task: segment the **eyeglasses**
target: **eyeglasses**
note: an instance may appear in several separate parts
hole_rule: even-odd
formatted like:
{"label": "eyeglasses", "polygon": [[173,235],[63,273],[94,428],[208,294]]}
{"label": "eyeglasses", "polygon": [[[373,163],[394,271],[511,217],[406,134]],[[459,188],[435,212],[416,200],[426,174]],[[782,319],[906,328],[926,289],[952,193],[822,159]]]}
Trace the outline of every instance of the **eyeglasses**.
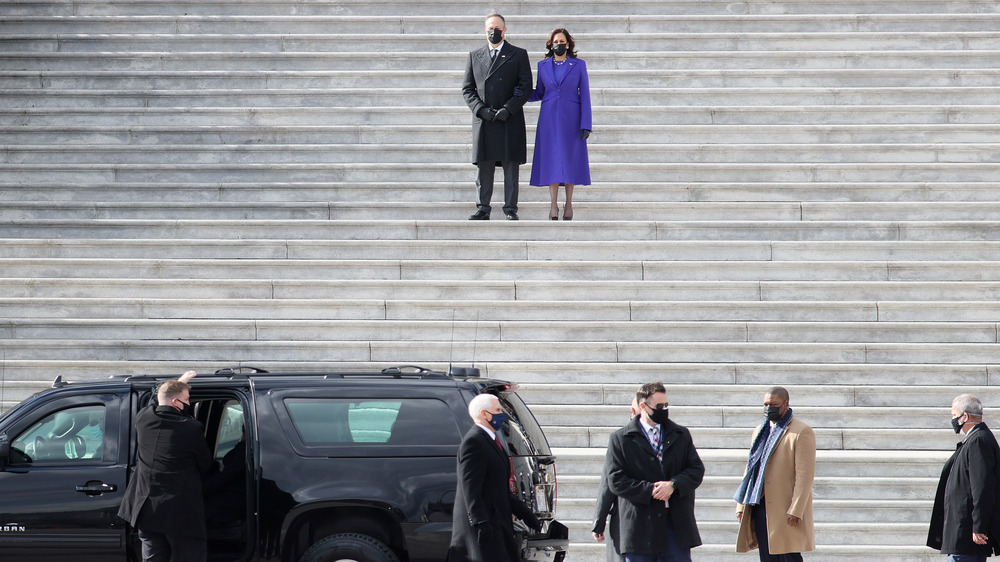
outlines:
{"label": "eyeglasses", "polygon": [[668,402],[664,402],[664,403],[653,404],[645,403],[646,405],[655,410],[662,410],[668,407],[669,403]]}

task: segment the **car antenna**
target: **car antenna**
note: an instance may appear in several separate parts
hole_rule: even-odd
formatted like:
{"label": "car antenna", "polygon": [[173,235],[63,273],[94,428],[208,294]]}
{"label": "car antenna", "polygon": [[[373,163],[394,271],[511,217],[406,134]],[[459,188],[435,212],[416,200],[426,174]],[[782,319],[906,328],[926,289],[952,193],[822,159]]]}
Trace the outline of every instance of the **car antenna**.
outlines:
{"label": "car antenna", "polygon": [[6,376],[5,378],[6,362],[5,357],[6,353],[6,349],[3,349],[0,353],[0,412],[5,411],[5,396]]}
{"label": "car antenna", "polygon": [[456,313],[456,309],[453,307],[452,331],[451,336],[451,346],[449,360],[449,365],[448,372],[451,373],[453,366],[454,351],[455,345],[455,331]]}

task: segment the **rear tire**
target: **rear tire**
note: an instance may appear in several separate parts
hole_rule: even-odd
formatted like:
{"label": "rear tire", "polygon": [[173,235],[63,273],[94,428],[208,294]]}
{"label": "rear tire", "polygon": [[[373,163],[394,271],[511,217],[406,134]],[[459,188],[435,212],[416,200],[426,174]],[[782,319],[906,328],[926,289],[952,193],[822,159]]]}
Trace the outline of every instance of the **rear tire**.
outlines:
{"label": "rear tire", "polygon": [[330,536],[323,539],[311,546],[303,555],[299,562],[399,562],[398,558],[392,550],[382,542],[370,536],[356,533],[345,533]]}

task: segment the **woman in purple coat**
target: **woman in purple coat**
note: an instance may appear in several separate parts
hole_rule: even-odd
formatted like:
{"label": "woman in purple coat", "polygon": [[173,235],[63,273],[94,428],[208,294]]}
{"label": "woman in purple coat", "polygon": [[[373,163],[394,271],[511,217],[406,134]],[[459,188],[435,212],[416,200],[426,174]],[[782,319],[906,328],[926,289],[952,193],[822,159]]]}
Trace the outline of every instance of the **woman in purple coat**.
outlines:
{"label": "woman in purple coat", "polygon": [[587,185],[591,184],[586,140],[589,136],[592,128],[589,82],[585,62],[577,57],[574,40],[566,29],[558,28],[551,32],[546,43],[548,51],[545,58],[538,63],[537,84],[529,101],[541,101],[534,148],[530,185],[537,186],[549,185],[551,201],[549,219],[558,220],[559,211],[557,201],[559,184],[565,185],[566,197],[562,220],[573,220],[572,193],[575,185]]}

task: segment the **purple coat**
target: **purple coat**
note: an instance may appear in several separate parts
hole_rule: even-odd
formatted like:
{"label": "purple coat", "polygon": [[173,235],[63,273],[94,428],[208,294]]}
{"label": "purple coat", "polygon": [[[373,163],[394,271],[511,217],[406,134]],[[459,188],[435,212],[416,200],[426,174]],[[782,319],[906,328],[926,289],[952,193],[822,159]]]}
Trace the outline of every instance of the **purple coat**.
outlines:
{"label": "purple coat", "polygon": [[560,183],[587,185],[591,183],[586,140],[580,138],[581,129],[592,129],[592,121],[589,84],[585,61],[577,58],[566,58],[568,67],[561,83],[556,81],[553,61],[551,57],[538,62],[537,85],[528,101],[541,101],[534,148],[530,185],[543,186]]}

